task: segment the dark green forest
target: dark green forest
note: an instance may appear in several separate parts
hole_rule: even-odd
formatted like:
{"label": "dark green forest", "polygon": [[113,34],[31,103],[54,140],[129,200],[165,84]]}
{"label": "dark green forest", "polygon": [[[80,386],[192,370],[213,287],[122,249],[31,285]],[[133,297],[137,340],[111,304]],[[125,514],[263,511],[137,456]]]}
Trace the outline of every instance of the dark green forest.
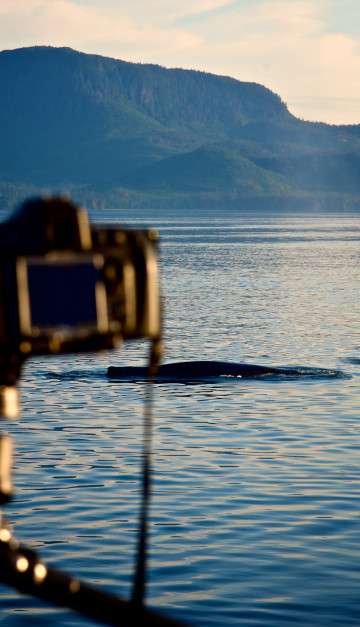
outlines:
{"label": "dark green forest", "polygon": [[316,209],[325,208],[351,209],[360,207],[360,126],[338,126],[303,121],[292,115],[280,97],[262,85],[191,70],[171,69],[149,64],[137,64],[78,52],[68,48],[33,47],[0,52],[0,207],[11,207],[30,195],[69,192],[76,201],[97,208],[183,207],[286,208]]}

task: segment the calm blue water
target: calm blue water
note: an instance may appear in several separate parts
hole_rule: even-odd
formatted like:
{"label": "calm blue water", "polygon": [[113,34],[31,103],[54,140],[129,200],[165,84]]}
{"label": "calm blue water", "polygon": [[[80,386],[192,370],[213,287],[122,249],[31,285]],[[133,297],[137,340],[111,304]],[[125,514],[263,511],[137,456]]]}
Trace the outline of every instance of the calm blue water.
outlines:
{"label": "calm blue water", "polygon": [[[172,213],[150,211],[135,215],[124,212],[106,212],[92,215],[97,221],[138,226],[157,226],[161,234],[161,276],[166,308],[165,360],[214,359],[276,365],[319,368],[319,376],[295,379],[225,380],[193,385],[168,383],[155,386],[154,479],[151,514],[148,605],[195,626],[232,625],[277,627],[281,625],[332,626],[360,624],[360,428],[359,215],[292,214]],[[108,365],[145,364],[148,345],[137,341],[108,354],[37,359],[27,363],[20,386],[23,415],[17,421],[7,421],[3,428],[14,437],[17,452],[15,469],[16,497],[4,514],[13,523],[16,536],[40,551],[46,561],[123,597],[130,596],[138,513],[143,404],[145,389],[143,383],[109,381],[105,375]],[[83,626],[93,624],[67,611],[59,610],[0,586],[1,620],[8,627],[31,625]],[[337,369],[350,376],[340,378],[326,376],[322,370]]]}

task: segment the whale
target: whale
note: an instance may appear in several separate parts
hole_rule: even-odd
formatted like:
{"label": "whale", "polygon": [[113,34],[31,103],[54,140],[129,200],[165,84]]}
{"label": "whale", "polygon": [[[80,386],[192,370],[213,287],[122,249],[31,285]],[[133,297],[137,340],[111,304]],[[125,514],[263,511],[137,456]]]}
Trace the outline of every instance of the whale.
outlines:
{"label": "whale", "polygon": [[[178,362],[161,364],[155,377],[156,381],[192,381],[212,379],[222,377],[247,379],[252,378],[257,378],[272,375],[278,377],[284,376],[289,377],[295,377],[307,375],[319,374],[319,371],[310,369],[276,367],[223,361],[182,361]],[[107,372],[107,376],[112,379],[125,380],[141,380],[146,378],[147,374],[147,368],[139,366],[109,366]],[[341,374],[334,371],[321,371],[328,376],[335,376]]]}

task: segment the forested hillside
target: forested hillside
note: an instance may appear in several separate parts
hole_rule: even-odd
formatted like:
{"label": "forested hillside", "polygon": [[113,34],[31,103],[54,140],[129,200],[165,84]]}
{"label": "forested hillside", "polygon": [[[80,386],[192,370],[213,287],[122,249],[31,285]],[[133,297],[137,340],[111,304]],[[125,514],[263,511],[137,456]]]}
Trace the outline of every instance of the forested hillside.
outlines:
{"label": "forested hillside", "polygon": [[360,194],[360,126],[332,126],[302,121],[291,115],[282,99],[263,86],[190,70],[170,69],[148,64],[136,64],[77,52],[68,48],[34,47],[0,52],[0,205],[10,206],[31,194],[47,192],[69,192],[80,202],[100,207],[180,206],[220,206],[226,203],[236,207],[311,206],[327,205],[350,207],[358,206]]}

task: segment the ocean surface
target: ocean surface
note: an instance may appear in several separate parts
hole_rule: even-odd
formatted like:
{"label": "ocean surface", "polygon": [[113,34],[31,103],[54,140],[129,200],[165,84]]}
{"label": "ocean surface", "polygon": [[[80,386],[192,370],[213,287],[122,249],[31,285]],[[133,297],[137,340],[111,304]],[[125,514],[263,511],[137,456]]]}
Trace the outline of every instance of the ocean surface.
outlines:
{"label": "ocean surface", "polygon": [[[165,362],[180,360],[220,360],[278,366],[295,366],[305,370],[300,377],[221,378],[192,384],[165,382],[154,385],[153,484],[151,505],[147,605],[190,626],[358,626],[360,618],[360,214],[235,213],[225,210],[221,212],[107,211],[90,214],[97,223],[159,228],[161,281],[165,307]],[[16,496],[3,510],[17,538],[40,552],[44,561],[126,599],[131,593],[137,537],[141,477],[140,472],[145,386],[143,382],[109,380],[106,375],[108,365],[146,365],[149,347],[146,341],[135,341],[103,354],[35,358],[26,363],[19,386],[22,411],[18,419],[3,421],[3,430],[13,437],[16,449],[14,476]],[[0,619],[3,626],[79,627],[94,624],[89,620],[0,586]]]}

